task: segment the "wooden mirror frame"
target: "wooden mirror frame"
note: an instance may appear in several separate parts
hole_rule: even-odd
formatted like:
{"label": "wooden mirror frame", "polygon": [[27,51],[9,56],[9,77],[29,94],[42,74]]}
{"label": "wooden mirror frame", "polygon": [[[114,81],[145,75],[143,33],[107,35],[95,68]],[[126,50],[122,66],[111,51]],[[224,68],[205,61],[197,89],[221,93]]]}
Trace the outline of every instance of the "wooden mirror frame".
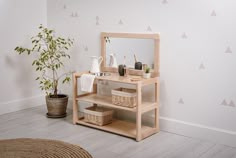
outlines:
{"label": "wooden mirror frame", "polygon": [[[118,72],[118,69],[113,67],[110,67],[106,66],[106,37],[124,38],[128,38],[145,39],[153,39],[154,41],[154,68],[152,71],[152,77],[156,77],[159,76],[159,58],[160,40],[160,35],[156,33],[142,34],[144,33],[118,33],[102,32],[101,35],[101,54],[103,58],[103,60],[101,66],[101,70],[105,72]],[[143,74],[143,70],[141,70],[129,69],[129,74],[136,75],[141,75]]]}

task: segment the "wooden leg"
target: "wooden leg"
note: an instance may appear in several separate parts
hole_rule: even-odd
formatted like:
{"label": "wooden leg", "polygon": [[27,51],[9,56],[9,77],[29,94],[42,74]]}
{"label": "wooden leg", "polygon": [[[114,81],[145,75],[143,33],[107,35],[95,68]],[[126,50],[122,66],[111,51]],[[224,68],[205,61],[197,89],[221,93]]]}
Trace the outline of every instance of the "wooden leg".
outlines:
{"label": "wooden leg", "polygon": [[155,127],[157,132],[159,132],[160,131],[159,126],[159,108],[156,108],[155,111]]}
{"label": "wooden leg", "polygon": [[77,95],[77,79],[74,73],[73,76],[73,124],[77,124],[76,123],[78,120],[78,104],[76,99]]}
{"label": "wooden leg", "polygon": [[142,134],[141,136],[142,132],[141,129],[142,123],[142,119],[141,115],[142,117],[141,108],[142,97],[141,94],[141,85],[139,82],[137,85],[137,105],[136,120],[136,141],[138,141],[142,140]]}
{"label": "wooden leg", "polygon": [[78,120],[78,105],[77,101],[73,100],[73,125],[74,123],[75,125]]}
{"label": "wooden leg", "polygon": [[157,109],[156,107],[155,110],[155,127],[158,133],[160,129],[159,128],[159,85],[156,81],[155,86],[155,101],[158,105]]}
{"label": "wooden leg", "polygon": [[141,123],[142,125],[141,120],[141,113],[140,115],[137,111],[137,113],[136,116],[137,114],[136,119],[136,133],[137,131],[136,137],[136,141],[140,141],[142,139],[141,134]]}

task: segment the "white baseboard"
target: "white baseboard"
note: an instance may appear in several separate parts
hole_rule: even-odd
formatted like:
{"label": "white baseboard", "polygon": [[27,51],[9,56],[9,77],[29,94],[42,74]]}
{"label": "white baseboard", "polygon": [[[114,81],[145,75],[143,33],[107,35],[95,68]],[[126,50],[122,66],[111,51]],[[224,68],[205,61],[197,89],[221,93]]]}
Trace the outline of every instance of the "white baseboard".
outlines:
{"label": "white baseboard", "polygon": [[236,147],[236,132],[212,127],[202,125],[188,122],[178,120],[170,118],[164,117],[160,117],[160,129],[163,131],[165,131],[181,135],[189,137],[196,138],[209,141],[215,143],[221,144],[233,147]]}
{"label": "white baseboard", "polygon": [[35,96],[27,98],[16,100],[11,101],[2,103],[0,103],[0,115],[3,114],[17,111],[29,108],[34,107],[41,105],[46,104],[45,101],[45,96],[43,95],[38,95],[40,96]]}
{"label": "white baseboard", "polygon": [[73,109],[73,102],[72,97],[69,96],[68,103],[68,104],[67,108],[71,110]]}

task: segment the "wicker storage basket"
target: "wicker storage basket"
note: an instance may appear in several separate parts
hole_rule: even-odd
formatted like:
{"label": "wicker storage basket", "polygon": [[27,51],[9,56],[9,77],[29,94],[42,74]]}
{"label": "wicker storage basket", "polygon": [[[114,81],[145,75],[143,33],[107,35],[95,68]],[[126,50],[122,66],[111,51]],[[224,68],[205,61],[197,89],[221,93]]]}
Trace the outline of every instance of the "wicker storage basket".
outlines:
{"label": "wicker storage basket", "polygon": [[137,105],[136,96],[136,90],[134,89],[123,88],[119,88],[117,89],[113,89],[112,92],[112,104],[113,104],[117,105],[131,108],[136,106]]}
{"label": "wicker storage basket", "polygon": [[103,107],[93,106],[89,107],[84,109],[84,121],[90,123],[95,124],[101,126],[111,123],[112,121],[113,110],[108,109]]}

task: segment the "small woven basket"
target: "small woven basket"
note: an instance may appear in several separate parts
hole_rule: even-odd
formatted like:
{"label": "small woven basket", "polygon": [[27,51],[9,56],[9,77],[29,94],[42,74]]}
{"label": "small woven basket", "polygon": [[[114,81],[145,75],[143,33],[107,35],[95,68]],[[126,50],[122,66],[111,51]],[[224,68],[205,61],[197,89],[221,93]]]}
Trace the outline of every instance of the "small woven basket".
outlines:
{"label": "small woven basket", "polygon": [[84,121],[90,123],[101,126],[111,123],[112,123],[112,120],[113,110],[108,109],[103,107],[93,106],[91,107],[85,108],[84,111]]}
{"label": "small woven basket", "polygon": [[123,88],[119,88],[117,89],[113,89],[112,92],[112,104],[119,105],[117,106],[122,106],[132,108],[137,106],[136,95],[137,97],[136,92],[136,90],[134,89]]}

